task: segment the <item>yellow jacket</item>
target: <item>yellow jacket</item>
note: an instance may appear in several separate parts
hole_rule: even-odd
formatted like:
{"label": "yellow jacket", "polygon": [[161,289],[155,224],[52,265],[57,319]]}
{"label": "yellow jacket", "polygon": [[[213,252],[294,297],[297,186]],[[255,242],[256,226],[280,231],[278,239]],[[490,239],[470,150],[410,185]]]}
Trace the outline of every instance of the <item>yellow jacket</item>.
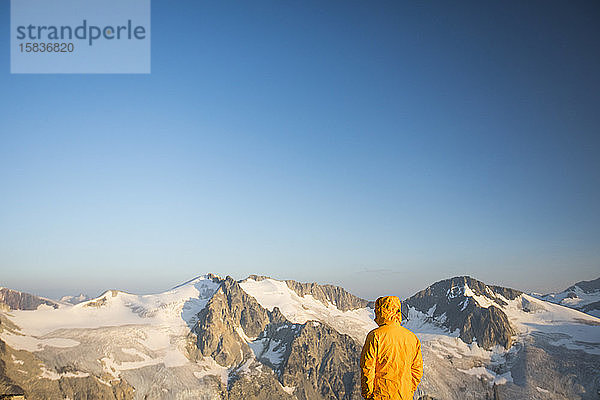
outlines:
{"label": "yellow jacket", "polygon": [[371,331],[368,335],[361,354],[361,383],[362,395],[365,399],[374,400],[412,400],[415,391],[423,375],[423,364],[420,341],[414,333],[401,326],[400,301],[396,296],[388,296],[377,299],[375,307],[376,321],[379,327]]}

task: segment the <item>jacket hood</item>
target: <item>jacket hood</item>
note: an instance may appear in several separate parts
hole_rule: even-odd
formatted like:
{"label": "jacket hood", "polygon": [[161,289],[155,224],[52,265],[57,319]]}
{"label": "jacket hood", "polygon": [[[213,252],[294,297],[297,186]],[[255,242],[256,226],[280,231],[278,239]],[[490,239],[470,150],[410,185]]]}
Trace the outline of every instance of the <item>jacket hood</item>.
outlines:
{"label": "jacket hood", "polygon": [[377,299],[375,303],[375,322],[380,326],[381,326],[387,323],[396,322],[401,323],[402,318],[401,311],[401,302],[399,298],[395,296],[385,296]]}

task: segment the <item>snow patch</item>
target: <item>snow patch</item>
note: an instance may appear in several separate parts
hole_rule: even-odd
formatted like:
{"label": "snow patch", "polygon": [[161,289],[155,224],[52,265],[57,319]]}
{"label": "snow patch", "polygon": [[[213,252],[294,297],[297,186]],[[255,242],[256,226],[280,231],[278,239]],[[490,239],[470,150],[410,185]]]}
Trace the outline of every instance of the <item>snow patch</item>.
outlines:
{"label": "snow patch", "polygon": [[207,376],[217,376],[220,380],[223,385],[226,386],[228,381],[228,377],[229,373],[228,368],[220,366],[213,358],[209,357],[205,357],[200,361],[196,364],[200,369],[200,371],[194,371],[193,373],[196,378],[201,379]]}
{"label": "snow patch", "polygon": [[[255,341],[258,338],[251,338],[246,335],[245,332],[242,327],[236,327],[235,330],[236,333],[247,343]],[[279,331],[279,328],[278,329]]]}
{"label": "snow patch", "polygon": [[170,368],[180,367],[188,364],[190,362],[183,353],[183,352],[178,349],[174,349],[170,348],[172,349],[168,349],[163,357],[163,363],[165,367]]}
{"label": "snow patch", "polygon": [[293,387],[285,386],[282,385],[282,389],[287,393],[290,395],[292,395],[296,389],[296,388],[294,385]]}
{"label": "snow patch", "polygon": [[485,378],[489,380],[491,384],[495,384],[500,385],[514,382],[513,380],[511,372],[509,371],[503,374],[497,374],[490,370],[484,367],[473,367],[472,369],[466,370],[459,369],[457,370],[466,374],[475,376],[479,378]]}
{"label": "snow patch", "polygon": [[473,299],[480,307],[484,308],[488,308],[493,305],[497,305],[494,301],[489,298],[490,297],[475,294],[470,288],[469,286],[465,284],[463,293],[465,297],[469,297]]}
{"label": "snow patch", "polygon": [[162,350],[170,347],[170,335],[171,333],[168,329],[160,327],[155,328],[148,331],[142,332],[143,338],[138,338],[138,342],[148,349],[155,351]]}
{"label": "snow patch", "polygon": [[283,360],[286,349],[286,345],[279,341],[266,338],[262,338],[249,343],[249,345],[256,359],[265,359],[269,361],[273,366],[278,367]]}
{"label": "snow patch", "polygon": [[104,370],[109,373],[116,377],[120,376],[120,372],[128,370],[141,368],[143,367],[155,365],[163,363],[163,358],[152,358],[145,354],[140,353],[141,361],[129,361],[119,362],[115,361],[113,357],[105,357],[100,360],[103,366],[105,367]]}
{"label": "snow patch", "polygon": [[[517,329],[520,335],[538,335],[546,337],[551,344],[573,350],[582,350],[588,353],[600,355],[600,319],[570,308],[544,301],[528,295],[523,294],[514,300],[507,301],[507,306],[501,307],[511,322]],[[524,310],[523,304],[527,304],[528,312]]]}
{"label": "snow patch", "polygon": [[89,373],[81,372],[81,371],[62,373],[58,373],[55,371],[50,371],[43,366],[41,367],[42,373],[39,378],[42,379],[58,380],[63,377],[70,378],[83,378],[91,376]]}
{"label": "snow patch", "polygon": [[39,338],[32,336],[28,336],[16,334],[6,331],[0,333],[0,338],[15,350],[24,350],[32,352],[42,351],[46,346],[60,348],[66,348],[78,346],[80,342],[71,339],[61,338]]}
{"label": "snow patch", "polygon": [[25,361],[17,359],[14,355],[11,354],[11,356],[13,363],[23,365]]}

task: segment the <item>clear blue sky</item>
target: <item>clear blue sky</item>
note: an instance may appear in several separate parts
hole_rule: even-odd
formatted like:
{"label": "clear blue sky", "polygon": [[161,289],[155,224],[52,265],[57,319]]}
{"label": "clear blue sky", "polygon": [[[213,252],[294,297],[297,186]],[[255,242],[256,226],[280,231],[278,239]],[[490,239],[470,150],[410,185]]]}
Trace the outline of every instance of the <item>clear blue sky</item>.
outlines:
{"label": "clear blue sky", "polygon": [[596,1],[465,2],[458,6],[449,2],[345,1],[152,1],[152,73],[148,75],[11,75],[9,55],[9,1],[0,2],[0,285],[52,297],[83,292],[94,296],[108,287],[143,293],[164,290],[201,273],[213,272],[241,279],[252,273],[308,281],[339,284],[366,298],[391,293],[405,297],[439,279],[467,273],[486,282],[539,291],[562,289],[576,281],[600,276],[600,7]]}

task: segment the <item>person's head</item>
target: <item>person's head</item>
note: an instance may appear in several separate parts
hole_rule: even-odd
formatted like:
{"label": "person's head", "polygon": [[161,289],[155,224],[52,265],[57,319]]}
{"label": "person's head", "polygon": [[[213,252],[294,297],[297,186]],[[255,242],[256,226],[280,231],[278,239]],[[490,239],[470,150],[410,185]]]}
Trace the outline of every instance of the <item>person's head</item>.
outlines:
{"label": "person's head", "polygon": [[395,296],[385,296],[377,299],[375,303],[375,321],[379,326],[383,325],[387,323],[396,322],[401,323],[402,319],[401,308],[401,303],[399,298]]}

